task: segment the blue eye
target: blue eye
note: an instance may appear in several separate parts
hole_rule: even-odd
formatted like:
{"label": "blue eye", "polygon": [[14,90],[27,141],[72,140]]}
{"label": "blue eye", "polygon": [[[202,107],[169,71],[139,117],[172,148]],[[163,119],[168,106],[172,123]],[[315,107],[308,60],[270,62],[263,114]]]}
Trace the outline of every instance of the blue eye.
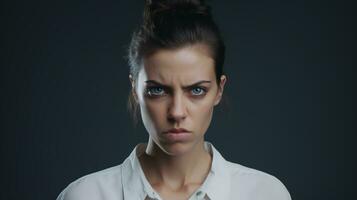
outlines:
{"label": "blue eye", "polygon": [[150,96],[160,96],[164,94],[164,89],[161,87],[151,87],[147,89],[147,94]]}
{"label": "blue eye", "polygon": [[204,94],[205,93],[205,89],[204,89],[200,87],[196,87],[191,90],[191,91],[194,96],[199,96]]}

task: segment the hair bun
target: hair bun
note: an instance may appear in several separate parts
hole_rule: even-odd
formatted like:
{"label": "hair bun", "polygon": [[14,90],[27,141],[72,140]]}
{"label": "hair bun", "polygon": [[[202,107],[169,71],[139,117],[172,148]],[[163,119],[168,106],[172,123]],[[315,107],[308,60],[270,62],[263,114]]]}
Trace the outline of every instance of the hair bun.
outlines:
{"label": "hair bun", "polygon": [[190,14],[207,15],[211,15],[210,8],[205,2],[204,0],[146,0],[145,10],[144,15],[144,19],[147,20],[163,13],[168,13],[181,15],[179,14]]}
{"label": "hair bun", "polygon": [[171,5],[186,4],[190,4],[198,6],[201,5],[205,5],[205,1],[203,0],[146,0],[146,5],[153,5],[157,4],[164,5]]}

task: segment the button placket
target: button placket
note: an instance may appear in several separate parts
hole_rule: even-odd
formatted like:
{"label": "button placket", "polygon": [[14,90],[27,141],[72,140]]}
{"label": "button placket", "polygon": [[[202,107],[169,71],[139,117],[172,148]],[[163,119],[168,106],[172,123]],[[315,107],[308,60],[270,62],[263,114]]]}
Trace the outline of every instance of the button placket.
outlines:
{"label": "button placket", "polygon": [[188,200],[203,200],[204,198],[204,193],[202,191],[198,191]]}

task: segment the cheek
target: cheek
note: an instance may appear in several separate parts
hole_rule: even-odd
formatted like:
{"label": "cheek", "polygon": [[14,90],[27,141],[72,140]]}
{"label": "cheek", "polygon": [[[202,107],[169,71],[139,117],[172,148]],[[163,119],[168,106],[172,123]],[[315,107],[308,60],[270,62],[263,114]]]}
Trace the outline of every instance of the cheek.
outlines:
{"label": "cheek", "polygon": [[206,132],[211,122],[213,114],[213,107],[205,106],[207,107],[200,107],[200,110],[197,110],[192,117],[193,122],[194,120],[194,125],[198,135],[204,135]]}
{"label": "cheek", "polygon": [[206,104],[208,105],[204,105],[197,107],[196,108],[192,113],[193,113],[193,118],[197,120],[200,120],[201,122],[205,122],[209,119],[210,119],[213,112],[213,108],[211,104]]}
{"label": "cheek", "polygon": [[213,106],[214,108],[215,96],[213,92],[209,93],[208,93],[204,98],[192,101],[192,105],[191,110],[193,110],[194,113],[200,114],[199,112],[207,114],[208,113],[212,112]]}
{"label": "cheek", "polygon": [[211,97],[203,100],[199,101],[192,105],[191,114],[194,121],[195,121],[202,126],[204,126],[201,128],[205,128],[210,122],[212,117],[214,105],[214,99],[215,98]]}
{"label": "cheek", "polygon": [[162,122],[165,120],[163,119],[165,116],[165,105],[163,102],[159,102],[147,101],[144,98],[144,100],[141,104],[140,102],[141,111],[143,122],[145,126],[146,127],[150,129],[155,129],[158,127],[160,127],[160,122]]}
{"label": "cheek", "polygon": [[150,101],[146,102],[145,106],[149,114],[152,119],[156,119],[164,116],[165,104],[162,102],[153,102]]}

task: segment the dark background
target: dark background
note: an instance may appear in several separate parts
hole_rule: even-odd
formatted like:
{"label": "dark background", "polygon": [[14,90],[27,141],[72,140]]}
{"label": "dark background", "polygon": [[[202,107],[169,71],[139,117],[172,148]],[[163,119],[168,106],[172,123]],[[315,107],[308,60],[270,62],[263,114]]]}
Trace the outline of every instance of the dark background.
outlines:
{"label": "dark background", "polygon": [[[219,1],[211,1],[215,18],[221,29],[227,46],[227,52],[225,68],[228,76],[225,104],[217,109],[207,137],[223,155],[228,160],[267,172],[277,177],[286,185],[293,199],[313,200],[318,199],[348,199],[352,197],[352,186],[355,155],[353,150],[355,139],[356,102],[354,72],[355,40],[356,12],[351,4],[341,1],[296,0],[292,1]],[[125,59],[126,51],[132,32],[141,20],[143,1],[14,1],[1,3],[1,64],[1,199],[25,199],[29,200],[54,199],[69,183],[86,174],[119,164],[127,157],[137,143],[146,141],[147,134],[140,123],[135,129],[126,108],[127,97],[130,87],[128,76],[128,66]]]}

